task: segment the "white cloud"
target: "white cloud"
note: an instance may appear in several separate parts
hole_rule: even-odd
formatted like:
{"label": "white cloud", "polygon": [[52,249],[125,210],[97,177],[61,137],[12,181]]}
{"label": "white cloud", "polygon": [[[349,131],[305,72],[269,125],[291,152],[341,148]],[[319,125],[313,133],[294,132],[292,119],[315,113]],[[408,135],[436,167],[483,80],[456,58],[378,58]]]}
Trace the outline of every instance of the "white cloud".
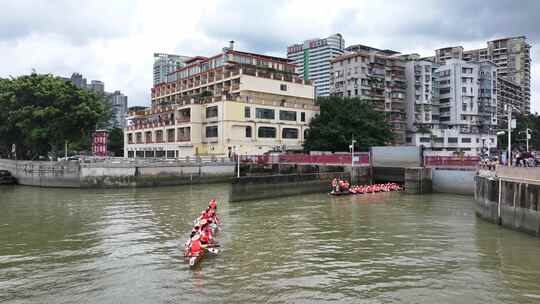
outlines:
{"label": "white cloud", "polygon": [[[540,39],[539,23],[534,15],[540,8],[539,2],[524,1],[517,4],[511,1],[457,1],[436,4],[426,0],[393,2],[347,0],[337,1],[279,0],[275,1],[223,0],[181,1],[174,0],[152,1],[137,0],[113,1],[101,0],[85,1],[58,0],[54,1],[4,0],[0,14],[0,77],[25,74],[34,68],[39,72],[68,76],[73,72],[79,72],[89,79],[99,79],[105,82],[107,90],[120,89],[129,96],[130,105],[149,104],[149,94],[152,83],[153,52],[176,53],[186,55],[214,55],[230,40],[235,40],[239,49],[284,56],[287,45],[307,39],[326,36],[338,32],[343,34],[347,44],[359,43],[406,52],[415,52],[424,55],[432,55],[434,49],[451,45],[462,45],[467,48],[484,46],[486,40],[509,35],[527,35],[533,44]],[[534,63],[532,70],[532,109],[540,112],[540,88],[536,83],[540,78],[540,65]],[[533,64],[540,56],[533,46]]]}

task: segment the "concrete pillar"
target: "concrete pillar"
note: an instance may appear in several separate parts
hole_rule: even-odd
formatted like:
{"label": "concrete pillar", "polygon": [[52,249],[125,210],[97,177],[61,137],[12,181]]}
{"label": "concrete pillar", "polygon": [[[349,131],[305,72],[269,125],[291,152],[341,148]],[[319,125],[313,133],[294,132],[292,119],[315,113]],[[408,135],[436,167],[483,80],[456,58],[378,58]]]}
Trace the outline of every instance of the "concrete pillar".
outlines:
{"label": "concrete pillar", "polygon": [[430,168],[416,167],[411,168],[406,168],[405,171],[404,184],[406,193],[415,194],[423,194],[432,192],[432,187],[431,170]]}

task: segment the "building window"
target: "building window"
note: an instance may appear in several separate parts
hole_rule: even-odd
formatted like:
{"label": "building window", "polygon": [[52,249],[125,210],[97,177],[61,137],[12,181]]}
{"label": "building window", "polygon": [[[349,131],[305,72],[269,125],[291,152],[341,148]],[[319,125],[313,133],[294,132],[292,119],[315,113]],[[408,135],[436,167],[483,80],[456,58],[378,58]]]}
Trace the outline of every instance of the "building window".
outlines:
{"label": "building window", "polygon": [[435,143],[444,143],[444,138],[442,137],[436,137],[434,140]]}
{"label": "building window", "polygon": [[217,117],[218,115],[218,108],[217,106],[213,106],[211,107],[207,107],[206,110],[206,118],[210,118]]}
{"label": "building window", "polygon": [[256,118],[263,119],[275,119],[275,112],[273,109],[261,108],[256,108]]}
{"label": "building window", "polygon": [[432,140],[428,137],[421,137],[420,140],[420,142],[424,143],[428,143]]}
{"label": "building window", "polygon": [[208,126],[205,131],[206,135],[207,138],[218,137],[218,127],[216,126]]}
{"label": "building window", "polygon": [[297,115],[295,111],[289,111],[281,110],[279,111],[280,115],[280,120],[292,121],[296,121],[297,119]]}
{"label": "building window", "polygon": [[306,117],[305,112],[301,112],[301,120],[300,118],[301,122],[305,122],[306,121]]}
{"label": "building window", "polygon": [[246,126],[245,131],[245,137],[247,138],[251,138],[252,136],[252,130],[251,126]]}
{"label": "building window", "polygon": [[471,143],[471,138],[461,138],[461,142],[464,143]]}
{"label": "building window", "polygon": [[251,111],[249,106],[248,108],[247,105],[244,109],[244,114],[245,118],[250,118],[251,114],[250,116]]}
{"label": "building window", "polygon": [[283,128],[282,133],[282,138],[291,139],[297,139],[299,134],[299,133],[298,129],[292,128]]}
{"label": "building window", "polygon": [[446,94],[450,93],[450,88],[441,88],[439,91],[440,94]]}
{"label": "building window", "polygon": [[412,143],[412,138],[410,137],[406,137],[406,143]]}
{"label": "building window", "polygon": [[133,140],[133,134],[129,133],[131,134],[128,134],[128,141],[130,144]]}
{"label": "building window", "polygon": [[258,137],[263,138],[275,138],[276,136],[276,128],[272,127],[259,127],[258,130]]}
{"label": "building window", "polygon": [[173,129],[168,129],[167,132],[167,141],[170,142],[174,142],[175,140],[175,130]]}
{"label": "building window", "polygon": [[456,137],[449,137],[448,139],[448,143],[458,143],[458,138]]}
{"label": "building window", "polygon": [[283,91],[287,91],[287,85],[285,84],[280,84],[280,90]]}

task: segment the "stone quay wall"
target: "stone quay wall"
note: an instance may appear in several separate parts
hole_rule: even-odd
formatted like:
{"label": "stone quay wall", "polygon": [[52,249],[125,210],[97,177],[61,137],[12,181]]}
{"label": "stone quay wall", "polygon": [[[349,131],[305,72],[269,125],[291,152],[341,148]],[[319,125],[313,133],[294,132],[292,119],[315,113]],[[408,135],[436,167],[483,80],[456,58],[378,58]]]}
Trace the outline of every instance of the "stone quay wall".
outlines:
{"label": "stone quay wall", "polygon": [[77,188],[107,188],[130,187],[162,186],[220,182],[230,182],[234,174],[235,167],[234,163],[227,161],[215,161],[203,162],[195,160],[191,162],[178,161],[144,162],[111,161],[93,163],[71,162],[27,161],[21,161],[0,159],[0,169],[9,171],[16,179],[18,184],[31,186]]}
{"label": "stone quay wall", "polygon": [[535,168],[498,168],[496,174],[488,175],[478,175],[475,179],[475,212],[479,217],[502,226],[540,236],[540,178],[539,170]]}

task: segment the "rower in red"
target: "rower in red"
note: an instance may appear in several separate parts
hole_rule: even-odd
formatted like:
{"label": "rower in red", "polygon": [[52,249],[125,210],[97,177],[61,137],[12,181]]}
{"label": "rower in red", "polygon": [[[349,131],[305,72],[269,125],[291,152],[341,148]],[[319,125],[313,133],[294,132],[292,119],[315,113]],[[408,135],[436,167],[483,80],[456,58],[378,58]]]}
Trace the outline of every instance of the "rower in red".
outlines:
{"label": "rower in red", "polygon": [[211,199],[213,200],[210,200],[209,205],[210,208],[214,210],[217,210],[217,203],[215,199]]}
{"label": "rower in red", "polygon": [[196,256],[198,256],[207,246],[203,244],[200,236],[197,232],[191,239],[188,249],[188,251],[187,255],[191,257]]}
{"label": "rower in red", "polygon": [[201,222],[201,227],[200,232],[201,230],[201,235],[200,239],[202,244],[206,245],[211,243],[212,241],[212,230],[207,220],[203,219]]}

